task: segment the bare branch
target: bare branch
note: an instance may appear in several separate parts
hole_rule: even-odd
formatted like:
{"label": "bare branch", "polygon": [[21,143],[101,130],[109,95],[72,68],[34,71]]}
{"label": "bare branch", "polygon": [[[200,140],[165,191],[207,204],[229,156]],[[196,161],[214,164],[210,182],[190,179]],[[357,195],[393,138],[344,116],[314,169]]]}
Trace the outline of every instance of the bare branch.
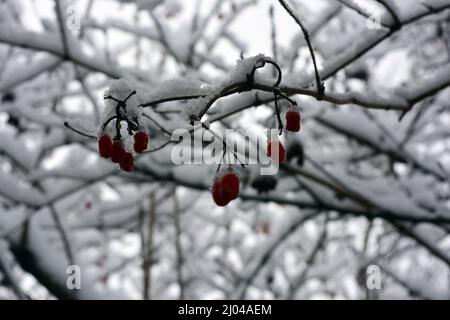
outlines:
{"label": "bare branch", "polygon": [[317,91],[317,98],[320,100],[325,90],[324,84],[322,82],[318,71],[314,50],[311,43],[308,32],[298,15],[295,14],[295,13],[289,6],[285,0],[279,0],[280,3],[283,7],[289,14],[297,23],[300,27],[303,33],[309,49],[313,63],[314,67],[316,81]]}

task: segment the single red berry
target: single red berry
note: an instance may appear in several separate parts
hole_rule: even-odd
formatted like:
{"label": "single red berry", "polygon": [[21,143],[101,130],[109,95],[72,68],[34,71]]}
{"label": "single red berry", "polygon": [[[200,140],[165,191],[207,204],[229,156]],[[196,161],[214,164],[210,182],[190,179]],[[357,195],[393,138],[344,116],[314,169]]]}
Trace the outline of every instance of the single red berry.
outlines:
{"label": "single red berry", "polygon": [[99,153],[101,157],[106,158],[112,157],[111,156],[112,150],[112,146],[113,144],[111,138],[106,134],[102,134],[98,140]]}
{"label": "single red berry", "polygon": [[222,185],[226,192],[229,194],[230,200],[233,200],[237,198],[239,194],[240,183],[239,176],[232,172],[224,175],[222,179]]}
{"label": "single red berry", "polygon": [[147,148],[149,139],[147,133],[140,131],[141,132],[137,132],[134,136],[134,150],[139,153],[140,153],[146,150]]}
{"label": "single red berry", "polygon": [[115,163],[119,163],[124,159],[126,152],[121,141],[119,140],[115,140],[112,146],[111,160]]}
{"label": "single red berry", "polygon": [[222,185],[222,180],[218,180],[214,182],[212,189],[212,195],[213,199],[216,204],[217,205],[222,207],[226,206],[229,202],[230,200],[227,194]]}
{"label": "single red berry", "polygon": [[[282,143],[277,140],[273,140],[269,142],[267,149],[267,154],[272,160],[273,161],[277,163],[283,162],[285,160],[285,156],[286,154],[285,149]],[[278,154],[276,153],[278,150]]]}
{"label": "single red berry", "polygon": [[133,171],[134,167],[134,159],[133,155],[129,152],[126,152],[123,158],[120,162],[120,168],[125,171],[128,172],[129,172]]}
{"label": "single red berry", "polygon": [[286,114],[286,130],[293,132],[297,132],[300,131],[301,121],[300,113],[297,111],[288,111]]}

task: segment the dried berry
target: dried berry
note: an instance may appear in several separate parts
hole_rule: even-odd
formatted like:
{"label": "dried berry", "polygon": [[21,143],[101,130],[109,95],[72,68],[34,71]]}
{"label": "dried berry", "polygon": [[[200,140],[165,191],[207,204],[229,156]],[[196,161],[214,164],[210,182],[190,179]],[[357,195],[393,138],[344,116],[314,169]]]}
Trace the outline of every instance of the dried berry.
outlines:
{"label": "dried berry", "polygon": [[303,145],[298,141],[294,141],[294,142],[287,146],[286,159],[287,161],[291,162],[291,160],[296,159],[296,161],[297,165],[302,166],[303,166],[304,160],[304,152]]}
{"label": "dried berry", "polygon": [[267,193],[275,189],[277,184],[277,181],[273,176],[267,175],[264,176],[259,176],[255,178],[251,185],[255,190],[257,190],[258,194],[265,193]]}
{"label": "dried berry", "polygon": [[121,141],[119,140],[115,140],[112,146],[111,158],[112,162],[117,163],[119,163],[124,159],[126,152]]}
{"label": "dried berry", "polygon": [[139,153],[140,153],[146,150],[147,148],[149,139],[147,133],[140,131],[141,132],[137,132],[134,136],[134,150]]}
{"label": "dried berry", "polygon": [[10,113],[8,116],[8,118],[7,123],[12,126],[20,130],[22,129],[21,126],[20,120],[17,116]]}
{"label": "dried berry", "polygon": [[274,140],[270,141],[267,147],[267,154],[272,160],[273,161],[277,163],[283,162],[285,160],[285,156],[286,154],[285,149],[282,143],[277,140]]}
{"label": "dried berry", "polygon": [[301,121],[300,117],[300,113],[297,111],[288,111],[286,114],[286,125],[285,127],[287,131],[296,132],[300,131],[300,121]]}
{"label": "dried berry", "polygon": [[12,92],[8,92],[3,95],[1,100],[3,100],[1,101],[7,103],[14,102],[16,99],[16,97],[14,93]]}
{"label": "dried berry", "polygon": [[229,200],[233,200],[237,198],[239,194],[240,183],[238,175],[232,172],[233,173],[228,173],[224,175],[221,182],[223,187],[229,195],[232,198]]}
{"label": "dried berry", "polygon": [[111,138],[106,134],[102,134],[98,140],[99,153],[101,157],[106,158],[107,158],[111,157],[113,144]]}
{"label": "dried berry", "polygon": [[215,202],[218,206],[225,206],[231,201],[236,199],[239,195],[240,183],[239,176],[235,172],[231,171],[226,172],[223,176],[216,177],[212,189],[212,195]]}
{"label": "dried berry", "polygon": [[134,167],[134,159],[133,155],[129,152],[126,152],[123,158],[120,162],[120,168],[125,171],[128,172],[129,172],[133,171]]}
{"label": "dried berry", "polygon": [[222,181],[220,180],[216,180],[213,185],[212,189],[212,193],[213,199],[216,204],[217,205],[223,207],[227,205],[230,201],[229,196],[222,186]]}

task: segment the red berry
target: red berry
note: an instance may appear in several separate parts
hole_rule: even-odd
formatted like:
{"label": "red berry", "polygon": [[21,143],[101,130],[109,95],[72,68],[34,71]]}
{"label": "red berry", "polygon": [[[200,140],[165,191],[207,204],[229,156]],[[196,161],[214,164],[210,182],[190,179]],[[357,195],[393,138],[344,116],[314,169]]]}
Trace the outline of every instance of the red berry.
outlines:
{"label": "red berry", "polygon": [[[267,154],[272,160],[273,161],[277,163],[283,162],[285,160],[285,156],[286,154],[285,149],[282,143],[277,140],[273,140],[269,142],[267,149]],[[272,152],[272,148],[273,150],[275,152]],[[278,151],[278,154],[275,153]]]}
{"label": "red berry", "polygon": [[112,150],[112,146],[113,144],[111,139],[107,134],[103,134],[98,140],[98,144],[100,156],[104,158],[108,158],[111,156]]}
{"label": "red berry", "polygon": [[300,131],[300,113],[297,111],[288,111],[286,114],[286,130],[294,132],[296,132]]}
{"label": "red berry", "polygon": [[133,171],[134,167],[134,159],[133,155],[129,152],[126,152],[123,158],[120,162],[120,168],[125,171],[128,172],[129,172]]}
{"label": "red berry", "polygon": [[112,146],[111,160],[115,163],[119,163],[124,159],[126,152],[121,141],[119,140],[115,140]]}
{"label": "red berry", "polygon": [[134,149],[136,152],[140,153],[146,150],[147,148],[149,139],[147,133],[140,131],[141,132],[137,132],[134,136]]}
{"label": "red berry", "polygon": [[223,187],[222,182],[221,180],[218,180],[214,182],[212,189],[212,193],[213,199],[216,204],[217,205],[222,207],[226,206],[229,202],[230,200],[226,192]]}
{"label": "red berry", "polygon": [[235,173],[228,173],[222,177],[222,185],[225,190],[231,199],[229,200],[233,200],[237,198],[239,194],[240,183],[239,178]]}

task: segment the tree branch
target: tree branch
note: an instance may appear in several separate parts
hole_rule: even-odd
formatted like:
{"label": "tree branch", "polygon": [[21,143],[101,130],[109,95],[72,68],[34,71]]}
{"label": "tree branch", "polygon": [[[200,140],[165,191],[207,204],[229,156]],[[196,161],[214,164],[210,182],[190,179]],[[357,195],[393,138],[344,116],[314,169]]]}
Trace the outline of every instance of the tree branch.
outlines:
{"label": "tree branch", "polygon": [[324,93],[325,89],[325,88],[320,78],[320,77],[317,66],[314,50],[311,43],[308,32],[306,28],[299,17],[289,6],[286,2],[285,0],[279,0],[280,3],[283,7],[291,16],[297,23],[300,27],[303,33],[309,49],[313,63],[314,67],[316,81],[317,91],[317,96],[316,98],[320,100]]}

